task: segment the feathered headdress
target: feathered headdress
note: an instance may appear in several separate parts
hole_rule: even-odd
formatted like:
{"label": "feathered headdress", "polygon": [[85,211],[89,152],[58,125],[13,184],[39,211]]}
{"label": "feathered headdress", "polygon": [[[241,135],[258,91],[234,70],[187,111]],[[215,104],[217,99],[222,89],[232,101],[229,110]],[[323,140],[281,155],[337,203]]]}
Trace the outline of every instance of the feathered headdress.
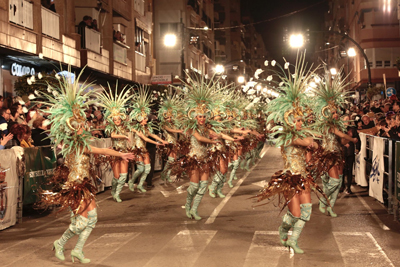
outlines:
{"label": "feathered headdress", "polygon": [[113,93],[111,88],[108,83],[108,92],[106,89],[101,93],[97,95],[100,101],[99,105],[107,109],[104,116],[108,123],[106,127],[105,131],[108,135],[116,131],[118,132],[118,129],[114,123],[113,118],[118,117],[121,119],[121,125],[128,127],[129,126],[126,120],[126,105],[128,101],[134,97],[134,94],[130,95],[130,87],[125,86],[119,94],[117,94],[118,84],[115,89],[115,93]]}
{"label": "feathered headdress", "polygon": [[146,118],[151,111],[150,106],[151,108],[151,98],[150,91],[147,86],[142,86],[140,85],[137,92],[136,91],[135,101],[132,106],[132,110],[130,114],[130,117],[140,123],[140,122]]}
{"label": "feathered headdress", "polygon": [[180,101],[179,95],[177,94],[167,94],[163,99],[162,104],[160,104],[160,107],[158,113],[158,119],[162,122],[169,118],[173,118],[178,116]]}
{"label": "feathered headdress", "polygon": [[[211,120],[213,116],[212,112],[221,101],[223,97],[222,91],[224,90],[224,87],[221,87],[219,83],[219,78],[213,76],[210,80],[206,80],[205,75],[196,75],[196,74],[192,76],[186,73],[188,78],[182,93],[183,93],[186,106],[187,110],[186,117],[184,117],[182,121],[183,125],[182,125],[185,130],[186,131],[190,129],[196,129],[198,126],[195,117],[200,115],[208,117],[208,123],[212,126],[214,130],[219,131],[217,128],[222,126],[221,124],[213,120]],[[180,88],[176,88],[177,90],[181,90]]]}
{"label": "feathered headdress", "polygon": [[310,80],[314,72],[311,67],[307,67],[305,60],[305,54],[301,54],[297,58],[293,74],[288,67],[287,70],[287,74],[282,68],[282,74],[278,75],[281,81],[279,88],[280,92],[279,96],[271,101],[268,106],[267,111],[269,115],[267,119],[268,122],[273,121],[276,125],[271,130],[276,138],[276,146],[290,145],[293,139],[297,137],[305,137],[309,135],[314,135],[315,133],[308,129],[304,128],[300,131],[296,130],[295,123],[296,119],[300,118],[304,118],[304,108],[308,100],[305,93],[306,89],[309,85]]}
{"label": "feathered headdress", "polygon": [[318,82],[316,89],[313,90],[313,92],[316,97],[315,105],[317,120],[315,127],[323,133],[330,130],[336,126],[339,130],[343,130],[344,128],[343,122],[339,119],[335,119],[332,114],[336,112],[340,117],[340,108],[344,107],[345,102],[351,92],[345,90],[349,83],[342,82],[347,79],[340,76],[343,70],[343,66],[340,70],[337,75],[333,76],[333,80],[331,74],[328,69],[324,66],[325,73],[325,77]]}
{"label": "feathered headdress", "polygon": [[[57,147],[61,143],[62,147],[61,153],[65,156],[71,153],[76,153],[81,154],[87,149],[89,149],[88,139],[93,137],[89,132],[85,131],[86,125],[86,116],[84,112],[91,105],[96,103],[95,99],[90,99],[94,92],[88,88],[94,85],[90,82],[78,83],[78,82],[85,69],[84,67],[72,84],[70,77],[60,76],[58,87],[51,87],[49,84],[49,89],[50,93],[37,92],[47,101],[40,102],[46,107],[49,107],[43,112],[50,113],[49,120],[50,118],[52,125],[49,132],[49,136]],[[84,130],[81,134],[77,134],[80,129]],[[70,72],[70,66],[68,70]]]}

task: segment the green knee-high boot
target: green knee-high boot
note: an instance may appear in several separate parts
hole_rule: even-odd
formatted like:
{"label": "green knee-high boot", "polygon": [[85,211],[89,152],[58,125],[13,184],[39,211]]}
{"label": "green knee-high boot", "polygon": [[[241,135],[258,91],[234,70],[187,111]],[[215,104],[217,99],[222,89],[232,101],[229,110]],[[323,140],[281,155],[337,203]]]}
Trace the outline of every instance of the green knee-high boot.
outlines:
{"label": "green knee-high boot", "polygon": [[288,234],[288,232],[292,226],[296,223],[299,218],[294,216],[293,215],[289,210],[288,210],[286,214],[284,215],[282,219],[282,223],[279,227],[278,229],[279,233],[280,241],[283,246],[287,246]]}
{"label": "green knee-high boot", "polygon": [[244,169],[246,164],[249,157],[249,153],[248,153],[244,155],[243,158],[240,163],[240,168],[243,170]]}
{"label": "green knee-high boot", "polygon": [[[327,189],[328,187],[329,177],[326,173],[322,175],[321,178],[323,185],[323,191],[328,198],[330,194]],[[325,213],[326,210],[326,206],[327,200],[320,199],[319,204],[319,208],[320,212]]]}
{"label": "green knee-high boot", "polygon": [[232,166],[232,170],[230,174],[228,182],[227,182],[230,188],[234,187],[233,186],[232,181],[236,176],[236,172],[239,167],[239,160],[234,160]]}
{"label": "green knee-high boot", "polygon": [[329,197],[330,205],[330,207],[327,207],[327,211],[330,216],[333,217],[337,217],[337,215],[333,210],[334,206],[338,196],[342,181],[343,180],[339,179],[330,178],[330,180],[328,186],[329,189],[331,193]]}
{"label": "green knee-high boot", "polygon": [[185,205],[186,215],[187,217],[191,219],[192,217],[192,215],[190,213],[192,202],[194,197],[199,189],[199,183],[196,183],[190,182],[190,184],[187,190],[187,197]]}
{"label": "green knee-high boot", "polygon": [[238,158],[237,162],[238,161],[237,165],[233,179],[233,180],[237,180],[238,179],[236,175],[236,172],[239,167],[240,164],[242,160],[239,158]]}
{"label": "green knee-high boot", "polygon": [[206,191],[207,187],[208,181],[200,181],[199,184],[199,188],[196,195],[193,200],[193,205],[190,211],[190,213],[194,218],[196,220],[201,220],[202,218],[197,214],[197,210],[200,203]]}
{"label": "green knee-high boot", "polygon": [[161,180],[165,181],[166,179],[168,182],[172,182],[171,178],[170,177],[171,169],[170,171],[169,166],[173,163],[175,159],[172,157],[168,157],[168,159],[164,168],[164,169],[161,174]]}
{"label": "green knee-high boot", "polygon": [[219,175],[220,173],[220,171],[217,171],[214,175],[211,184],[208,189],[209,189],[209,195],[213,198],[217,197],[216,196],[215,194],[217,190],[218,185],[220,182],[221,176]]}
{"label": "green knee-high boot", "polygon": [[131,179],[128,183],[129,185],[129,189],[132,191],[134,191],[134,183],[139,176],[141,176],[144,171],[145,167],[143,162],[138,162],[136,165],[136,169],[134,173],[132,178]]}
{"label": "green knee-high boot", "polygon": [[120,194],[125,183],[127,177],[127,173],[121,173],[119,178],[118,181],[115,193],[114,198],[118,203],[122,202],[121,197],[120,199]]}
{"label": "green knee-high boot", "polygon": [[310,218],[312,210],[312,205],[311,203],[307,203],[305,204],[300,204],[301,212],[301,216],[299,220],[297,220],[293,226],[292,234],[286,244],[293,249],[295,253],[299,254],[303,254],[305,252],[299,248],[297,244],[297,241],[306,222],[310,220]]}
{"label": "green knee-high boot", "polygon": [[97,208],[94,209],[88,212],[88,221],[87,225],[83,231],[79,234],[79,237],[77,243],[75,247],[71,252],[72,261],[74,262],[74,258],[76,258],[82,263],[89,263],[90,259],[85,258],[83,252],[83,247],[90,234],[94,228],[97,221]]}
{"label": "green knee-high boot", "polygon": [[222,174],[220,171],[220,177],[221,175],[220,181],[217,186],[217,191],[216,191],[219,197],[221,198],[225,198],[226,196],[222,193],[222,189],[226,180],[226,174]]}
{"label": "green knee-high boot", "polygon": [[77,234],[73,231],[75,228],[76,220],[75,216],[73,212],[70,213],[70,218],[71,222],[68,228],[63,234],[59,240],[54,241],[53,246],[53,250],[55,250],[55,255],[59,260],[63,261],[65,260],[64,251],[64,247],[68,240]]}
{"label": "green knee-high boot", "polygon": [[114,177],[113,177],[112,182],[111,194],[113,198],[114,198],[116,190],[116,189],[118,182],[118,178]]}
{"label": "green knee-high boot", "polygon": [[139,183],[137,187],[138,189],[139,190],[144,193],[144,192],[148,191],[143,188],[143,184],[151,170],[151,166],[150,164],[146,164],[144,168],[144,171],[141,176],[140,179]]}

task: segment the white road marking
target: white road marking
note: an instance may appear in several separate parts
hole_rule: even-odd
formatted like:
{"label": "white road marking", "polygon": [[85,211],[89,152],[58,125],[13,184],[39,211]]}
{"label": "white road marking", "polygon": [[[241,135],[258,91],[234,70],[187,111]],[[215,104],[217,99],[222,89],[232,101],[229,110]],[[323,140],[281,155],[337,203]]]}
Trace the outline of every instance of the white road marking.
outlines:
{"label": "white road marking", "polygon": [[289,254],[289,248],[282,246],[279,242],[279,235],[278,231],[256,231],[253,236],[252,242],[249,249],[244,262],[244,267],[265,266],[278,266],[282,255],[287,254],[293,266],[292,253]]}
{"label": "white road marking", "polygon": [[182,230],[164,246],[145,266],[149,267],[156,266],[193,266],[203,251],[205,249],[217,232],[218,231],[196,230]]}
{"label": "white road marking", "polygon": [[[253,170],[259,164],[260,160],[258,160],[258,162],[251,168],[249,172],[248,172],[236,183],[235,187],[230,190],[230,191],[217,207],[214,210],[210,216],[205,223],[206,224],[212,224],[215,220],[219,214],[222,209],[232,196],[237,190],[243,182],[249,175]],[[265,154],[270,148],[269,146],[267,150],[266,148]]]}
{"label": "white road marking", "polygon": [[394,267],[393,263],[390,260],[374,238],[371,233],[367,232],[366,233],[352,232],[333,232],[333,235],[339,248],[342,258],[346,266],[353,266],[357,263],[357,266],[390,266]]}
{"label": "white road marking", "polygon": [[[101,264],[105,260],[121,248],[126,244],[141,234],[134,231],[134,233],[117,233],[107,234],[103,235],[90,243],[85,247],[85,255],[93,255],[92,259],[97,255],[103,255],[103,258],[93,260],[92,262],[97,265]],[[87,257],[90,258],[90,256]]]}
{"label": "white road marking", "polygon": [[356,194],[359,200],[367,210],[369,214],[370,214],[383,230],[387,231],[391,229],[385,225],[379,218],[375,213],[369,206],[362,197],[357,194]]}
{"label": "white road marking", "polygon": [[186,193],[186,189],[189,185],[189,182],[183,184],[178,187],[174,186],[175,188],[175,190],[169,191],[160,190],[160,192],[165,196],[163,197],[168,197],[172,195]]}

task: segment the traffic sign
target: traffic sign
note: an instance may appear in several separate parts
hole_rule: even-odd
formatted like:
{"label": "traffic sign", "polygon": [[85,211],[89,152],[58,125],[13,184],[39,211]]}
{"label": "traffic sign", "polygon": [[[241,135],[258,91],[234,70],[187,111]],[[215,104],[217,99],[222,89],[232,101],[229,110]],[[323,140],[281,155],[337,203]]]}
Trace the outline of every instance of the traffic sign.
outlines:
{"label": "traffic sign", "polygon": [[393,95],[396,95],[396,91],[395,88],[391,87],[389,87],[388,89],[387,87],[386,93],[387,97],[389,97]]}

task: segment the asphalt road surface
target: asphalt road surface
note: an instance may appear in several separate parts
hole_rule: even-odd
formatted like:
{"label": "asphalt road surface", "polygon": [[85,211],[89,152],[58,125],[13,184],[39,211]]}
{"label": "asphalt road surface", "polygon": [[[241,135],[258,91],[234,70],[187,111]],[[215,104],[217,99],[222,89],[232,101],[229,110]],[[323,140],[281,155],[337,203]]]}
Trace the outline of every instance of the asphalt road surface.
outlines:
{"label": "asphalt road surface", "polygon": [[[301,255],[294,254],[280,244],[277,230],[282,216],[286,211],[280,212],[280,207],[274,202],[258,207],[250,197],[255,195],[269,179],[271,175],[283,167],[279,149],[272,147],[265,147],[262,153],[264,157],[248,172],[240,171],[232,189],[225,185],[223,192],[227,195],[226,199],[212,198],[206,193],[197,212],[204,218],[199,222],[187,218],[183,207],[189,182],[185,180],[170,184],[162,184],[156,175],[153,189],[145,193],[131,192],[125,186],[121,194],[122,204],[112,200],[109,190],[97,196],[99,220],[84,248],[85,256],[91,260],[90,266],[127,266],[166,267],[173,266],[192,267],[217,266],[244,266],[248,267],[263,266],[336,266],[400,266],[400,224],[394,221],[381,204],[368,196],[367,189],[353,185],[353,195],[340,195],[335,207],[338,217],[332,218],[320,213],[317,204],[319,199],[313,194],[313,210],[311,221],[307,223],[299,239],[299,245],[306,253]],[[70,254],[77,240],[77,236],[70,240],[65,247],[66,261],[61,262],[56,259],[52,250],[52,243],[59,238],[68,226],[69,219],[66,213],[50,213],[38,214],[33,212],[24,216],[22,223],[0,232],[0,266],[23,266],[23,267],[72,265]]]}

